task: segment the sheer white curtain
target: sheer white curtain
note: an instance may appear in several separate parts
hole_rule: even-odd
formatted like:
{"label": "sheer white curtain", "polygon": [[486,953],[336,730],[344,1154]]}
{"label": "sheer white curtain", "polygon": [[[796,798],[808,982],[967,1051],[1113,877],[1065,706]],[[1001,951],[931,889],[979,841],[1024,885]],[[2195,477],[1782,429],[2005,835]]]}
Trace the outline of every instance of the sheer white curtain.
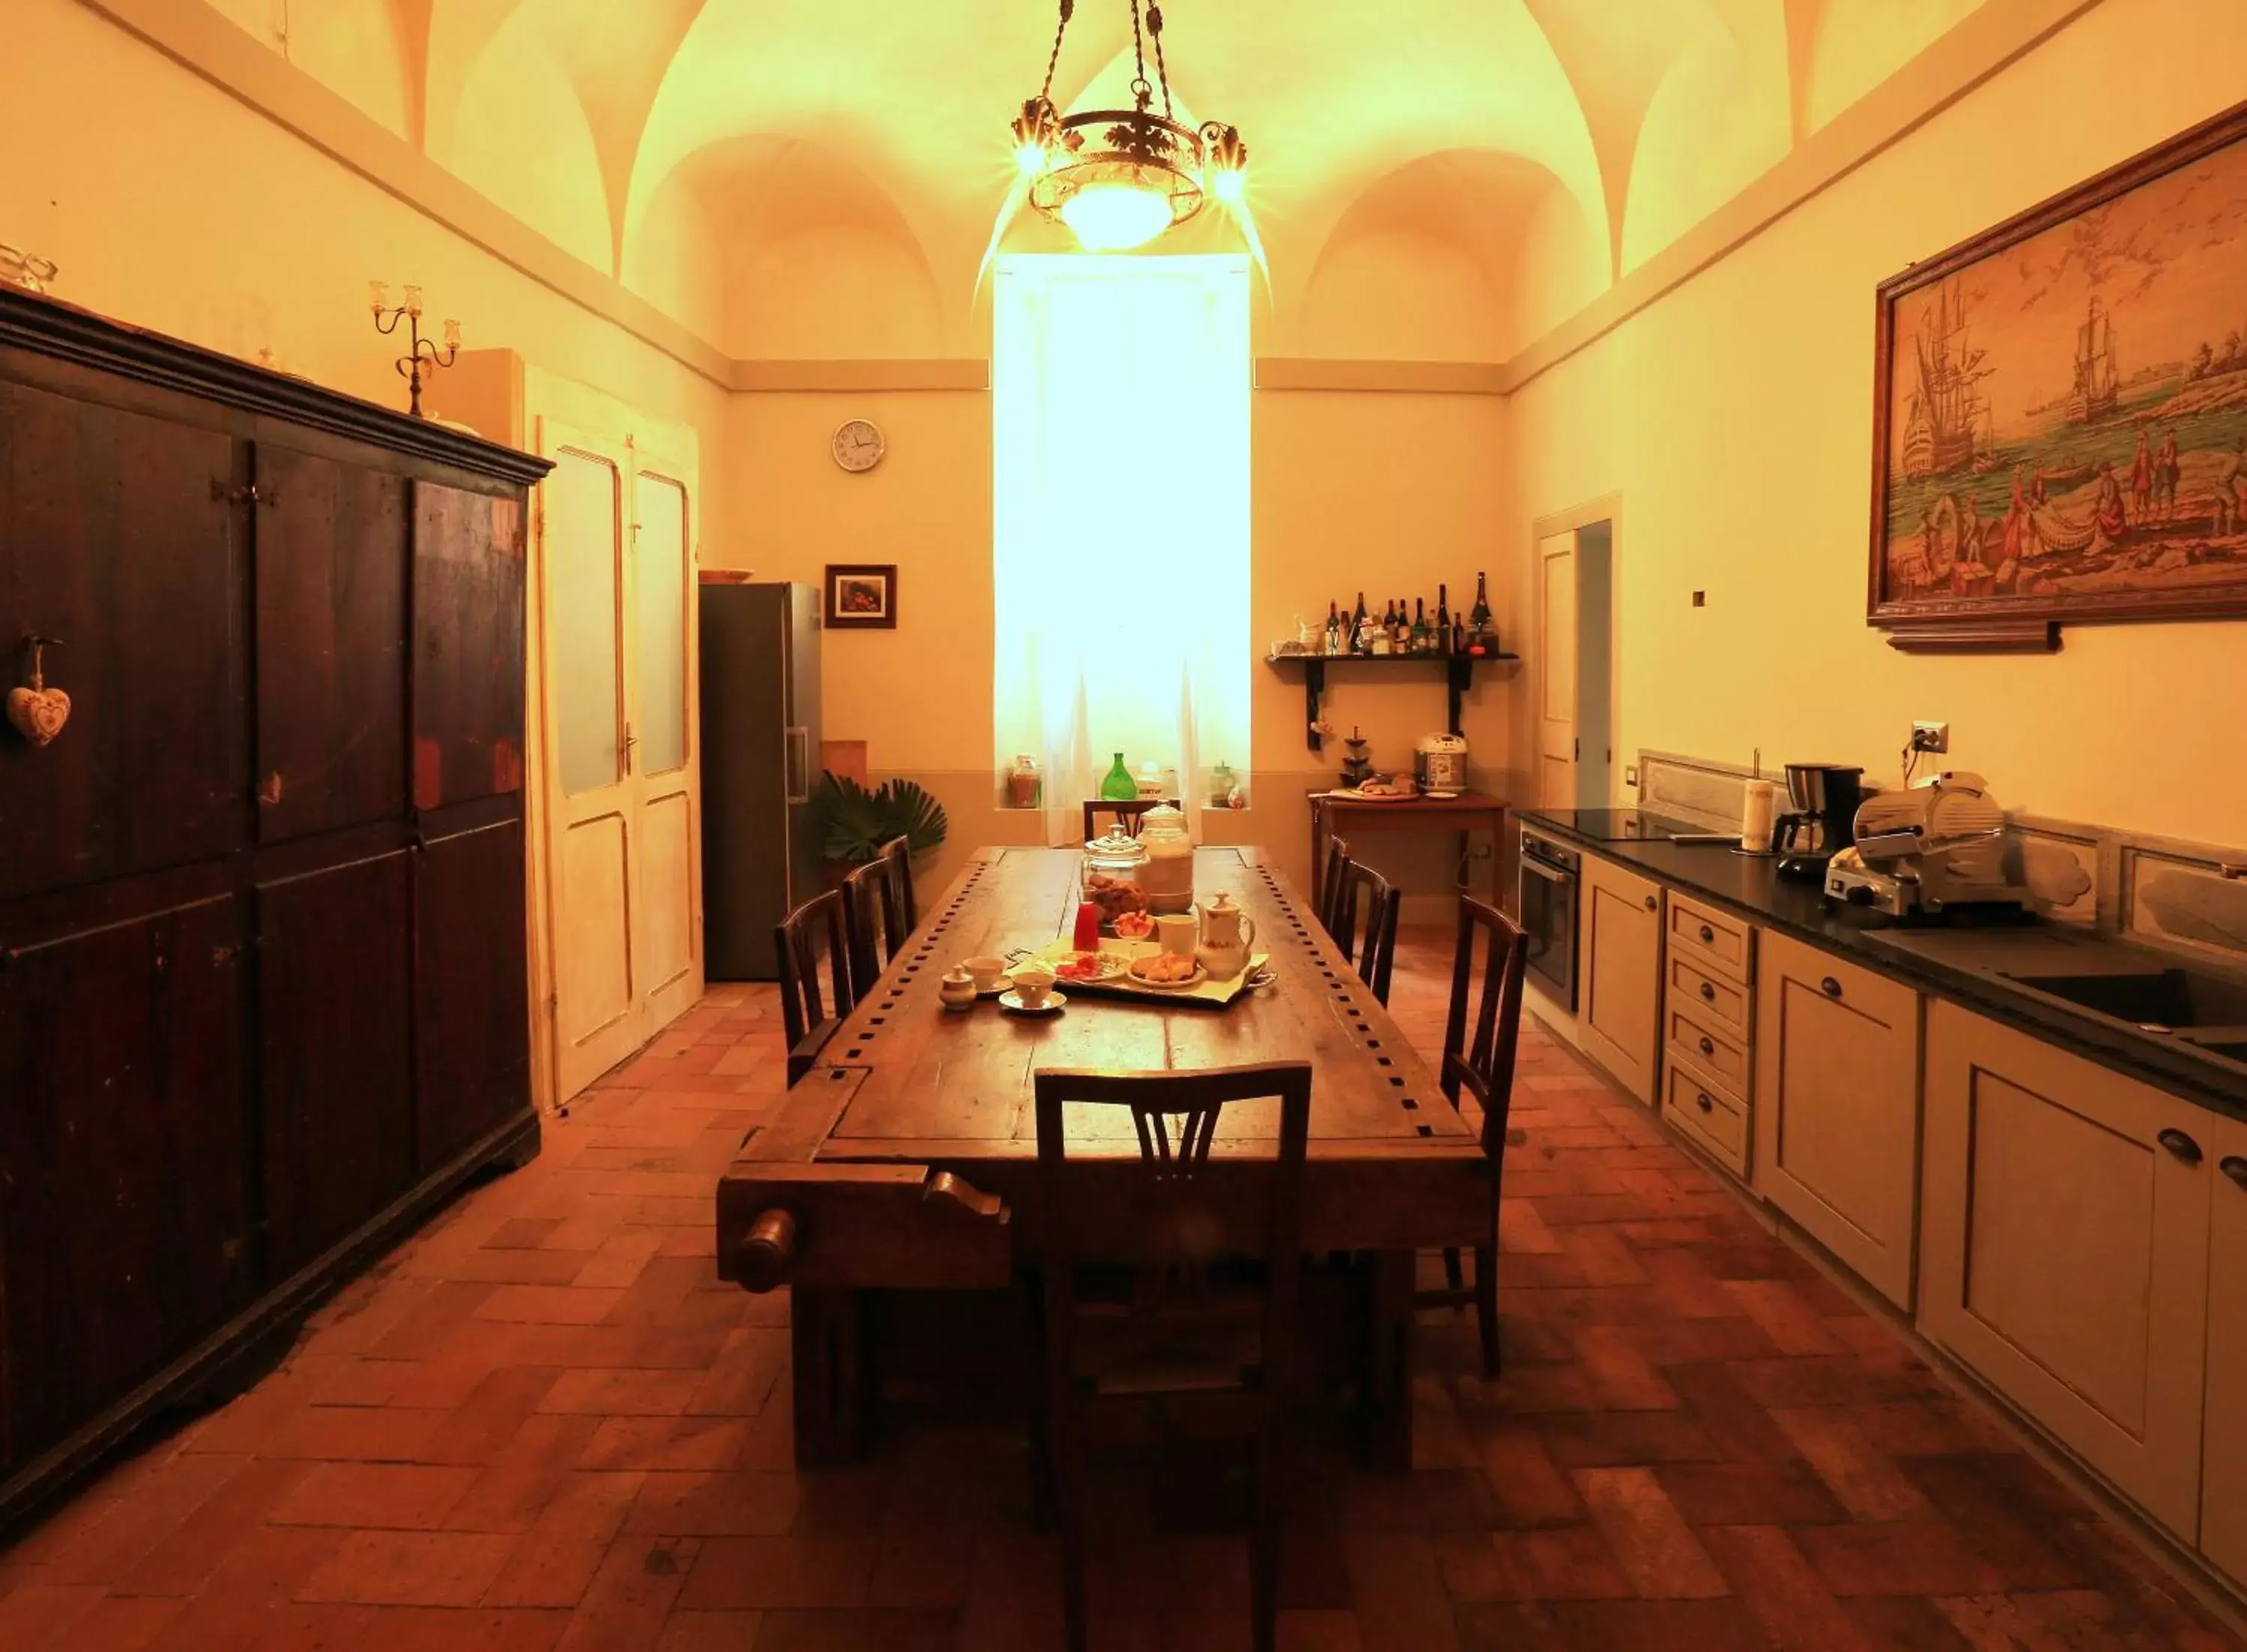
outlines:
{"label": "sheer white curtain", "polygon": [[1001,762],[1028,751],[1043,768],[1049,842],[1077,837],[1082,801],[1093,798],[1117,750],[1135,772],[1147,761],[1175,771],[1196,833],[1210,769],[1219,761],[1248,773],[1250,418],[1249,260],[1240,256],[1002,256],[994,276],[994,439],[995,741]]}

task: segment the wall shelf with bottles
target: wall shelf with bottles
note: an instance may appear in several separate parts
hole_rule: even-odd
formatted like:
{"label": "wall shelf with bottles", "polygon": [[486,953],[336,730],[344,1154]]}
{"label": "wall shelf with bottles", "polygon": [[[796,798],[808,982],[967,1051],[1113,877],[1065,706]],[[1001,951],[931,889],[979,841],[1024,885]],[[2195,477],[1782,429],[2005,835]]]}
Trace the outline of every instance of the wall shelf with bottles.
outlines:
{"label": "wall shelf with bottles", "polygon": [[1321,752],[1324,742],[1317,727],[1328,668],[1369,669],[1376,672],[1414,667],[1437,667],[1443,671],[1447,686],[1449,733],[1461,734],[1462,697],[1471,686],[1476,666],[1519,661],[1520,655],[1503,652],[1482,653],[1435,653],[1369,655],[1274,652],[1267,656],[1267,665],[1274,668],[1301,667],[1305,682],[1307,746],[1311,752]]}

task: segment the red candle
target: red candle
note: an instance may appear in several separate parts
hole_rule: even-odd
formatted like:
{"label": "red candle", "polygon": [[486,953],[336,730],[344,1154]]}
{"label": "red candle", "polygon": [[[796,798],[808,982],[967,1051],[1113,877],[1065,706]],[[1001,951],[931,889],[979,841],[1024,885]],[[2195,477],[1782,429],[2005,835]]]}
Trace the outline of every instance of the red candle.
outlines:
{"label": "red candle", "polygon": [[1081,904],[1076,919],[1073,944],[1076,950],[1082,952],[1095,952],[1098,951],[1103,910],[1098,904],[1088,901]]}

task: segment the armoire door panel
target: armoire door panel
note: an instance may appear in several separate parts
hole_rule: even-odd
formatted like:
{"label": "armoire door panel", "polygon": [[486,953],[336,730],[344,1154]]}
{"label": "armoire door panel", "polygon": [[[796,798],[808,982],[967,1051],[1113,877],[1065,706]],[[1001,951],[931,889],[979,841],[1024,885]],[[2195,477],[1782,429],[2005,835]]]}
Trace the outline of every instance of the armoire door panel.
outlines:
{"label": "armoire door panel", "polygon": [[0,741],[0,898],[185,863],[239,848],[248,834],[248,757],[243,741],[242,590],[235,501],[236,444],[226,434],[0,382],[0,692],[17,685],[18,636],[26,629],[60,640],[44,652],[45,683],[71,697],[70,720],[51,744],[36,750],[10,731]]}
{"label": "armoire door panel", "polygon": [[256,503],[254,513],[257,678],[257,788],[260,838],[277,842],[399,815],[406,806],[405,741],[406,479],[263,443],[256,453]]}
{"label": "armoire door panel", "polygon": [[416,860],[414,980],[418,1164],[421,1173],[431,1172],[529,1105],[528,958],[523,828],[518,819],[429,841]]}
{"label": "armoire door panel", "polygon": [[0,973],[0,1464],[17,1465],[58,1441],[207,1336],[249,1300],[257,1284],[252,1227],[250,1118],[245,1064],[246,903],[229,896],[23,949]]}
{"label": "armoire door panel", "polygon": [[525,679],[525,532],[522,501],[495,497],[427,481],[414,483],[413,535],[413,802],[425,810],[475,798],[519,792],[522,785]]}
{"label": "armoire door panel", "polygon": [[401,850],[258,888],[268,1228],[274,1277],[283,1278],[349,1234],[413,1183],[414,1164],[413,1073],[411,1059],[412,851]]}

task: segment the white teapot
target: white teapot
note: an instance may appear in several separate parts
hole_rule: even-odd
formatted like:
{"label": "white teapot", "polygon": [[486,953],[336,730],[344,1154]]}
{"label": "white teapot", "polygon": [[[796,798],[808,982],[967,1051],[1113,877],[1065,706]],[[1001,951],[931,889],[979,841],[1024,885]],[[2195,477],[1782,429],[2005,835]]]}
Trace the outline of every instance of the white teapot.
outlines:
{"label": "white teapot", "polygon": [[1212,980],[1226,981],[1239,976],[1247,966],[1256,931],[1254,922],[1233,900],[1230,895],[1220,891],[1199,906],[1201,936],[1197,955]]}

